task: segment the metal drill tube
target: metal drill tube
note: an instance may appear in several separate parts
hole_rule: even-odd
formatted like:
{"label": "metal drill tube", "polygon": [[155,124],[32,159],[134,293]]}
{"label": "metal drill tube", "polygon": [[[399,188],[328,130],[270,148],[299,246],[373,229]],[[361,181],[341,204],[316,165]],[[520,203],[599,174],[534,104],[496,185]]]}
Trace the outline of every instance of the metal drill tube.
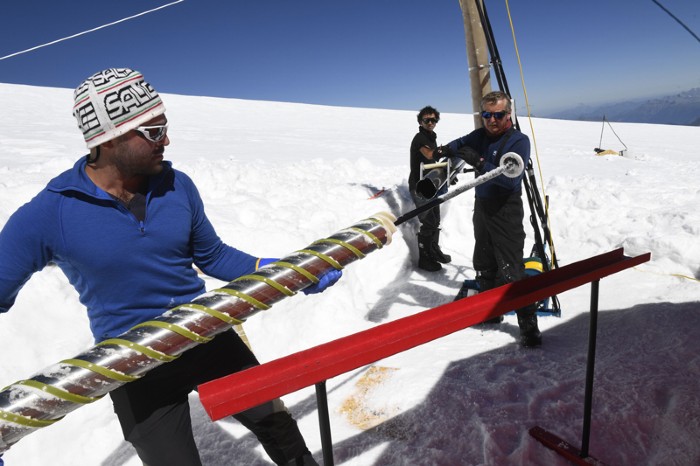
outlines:
{"label": "metal drill tube", "polygon": [[466,183],[464,183],[443,195],[432,199],[428,202],[402,215],[394,221],[394,225],[398,226],[423,212],[431,209],[475,187],[502,175],[510,178],[514,178],[522,174],[524,166],[522,158],[517,153],[509,152],[502,156],[498,167],[481,175]]}
{"label": "metal drill tube", "polygon": [[258,312],[265,310],[277,302],[317,282],[318,278],[333,268],[339,269],[390,243],[392,234],[396,229],[394,225],[395,217],[387,213],[379,213],[327,238],[316,241],[307,247],[268,265],[251,274],[243,276],[218,289],[207,292],[188,303],[169,310],[160,317],[138,325],[116,338],[106,340],[74,357],[50,366],[27,380],[18,381],[0,391],[0,454],[22,438],[38,429],[52,424],[79,407],[94,401],[126,383],[136,380],[162,364],[173,360],[186,351],[209,340]]}
{"label": "metal drill tube", "polygon": [[416,184],[416,193],[423,197],[424,199],[429,200],[433,198],[442,190],[447,188],[455,179],[458,174],[462,171],[467,162],[457,156],[448,158],[445,167],[434,168],[427,172]]}

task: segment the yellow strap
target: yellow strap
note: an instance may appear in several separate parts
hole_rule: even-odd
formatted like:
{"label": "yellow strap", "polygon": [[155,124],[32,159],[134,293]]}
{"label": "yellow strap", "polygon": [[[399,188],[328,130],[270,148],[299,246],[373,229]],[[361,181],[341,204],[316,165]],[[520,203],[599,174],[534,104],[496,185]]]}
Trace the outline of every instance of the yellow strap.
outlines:
{"label": "yellow strap", "polygon": [[277,261],[276,265],[291,269],[302,275],[308,279],[315,284],[319,282],[318,278],[306,270],[300,267],[285,261]]}
{"label": "yellow strap", "polygon": [[152,320],[154,321],[147,321],[132,327],[132,330],[137,328],[144,327],[155,327],[160,328],[171,331],[198,343],[207,343],[213,339],[209,337],[205,337],[186,329],[186,328],[166,322]]}
{"label": "yellow strap", "polygon": [[313,255],[323,260],[334,267],[334,268],[338,270],[342,270],[343,268],[341,264],[331,257],[313,250],[308,249],[304,249],[297,252]]}
{"label": "yellow strap", "polygon": [[61,363],[75,366],[83,368],[115,380],[126,382],[131,382],[140,378],[135,376],[130,376],[120,372],[114,371],[105,367],[79,359],[68,359],[61,361]]}
{"label": "yellow strap", "polygon": [[246,294],[233,289],[225,288],[221,288],[212,291],[231,295],[245,301],[254,307],[261,310],[266,310],[271,307],[267,305]]}
{"label": "yellow strap", "polygon": [[102,396],[96,397],[91,397],[75,394],[51,385],[31,379],[29,380],[22,380],[16,383],[19,385],[29,386],[50,394],[58,398],[71,402],[79,404],[86,404],[94,402],[102,398]]}
{"label": "yellow strap", "polygon": [[177,307],[172,310],[176,310],[181,308],[186,309],[191,309],[200,311],[212,316],[231,325],[235,325],[242,324],[243,321],[234,318],[229,315],[211,308],[201,305],[192,303],[188,303]]}
{"label": "yellow strap", "polygon": [[62,419],[63,417],[51,420],[41,420],[35,419],[12,413],[0,409],[0,419],[6,420],[11,422],[25,426],[25,427],[40,428],[49,426]]}
{"label": "yellow strap", "polygon": [[347,242],[332,238],[321,239],[313,242],[313,244],[318,244],[327,243],[336,244],[341,246],[351,251],[357,257],[361,259],[366,256],[358,249]]}
{"label": "yellow strap", "polygon": [[293,296],[295,293],[284,286],[273,280],[269,278],[259,275],[244,275],[234,280],[234,282],[238,281],[247,280],[253,280],[262,282],[274,288],[287,296]]}
{"label": "yellow strap", "polygon": [[141,353],[153,359],[165,362],[170,362],[176,359],[179,356],[172,356],[152,349],[125,339],[111,338],[98,343],[96,346],[114,345],[125,347]]}
{"label": "yellow strap", "polygon": [[[374,235],[371,233],[365,230],[361,229],[357,227],[351,227],[350,230],[358,232],[363,234],[367,236],[374,242],[380,250],[383,246],[382,242]],[[377,221],[379,220],[375,219],[373,219]]]}

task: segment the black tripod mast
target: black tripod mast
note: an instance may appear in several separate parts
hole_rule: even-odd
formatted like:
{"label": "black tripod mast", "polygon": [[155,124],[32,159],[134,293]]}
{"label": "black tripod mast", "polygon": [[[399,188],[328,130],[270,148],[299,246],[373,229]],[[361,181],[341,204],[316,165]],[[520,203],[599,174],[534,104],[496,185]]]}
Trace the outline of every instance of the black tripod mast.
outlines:
{"label": "black tripod mast", "polygon": [[[545,272],[558,267],[558,262],[549,225],[548,213],[537,186],[533,165],[530,159],[526,167],[523,181],[530,209],[530,221],[534,230],[535,242],[535,252],[542,261]],[[485,3],[479,0],[474,0],[477,8],[491,58],[490,62],[500,90],[510,96],[509,88],[489,18],[486,9]],[[557,296],[552,296],[552,303],[553,313],[560,315],[560,304]],[[548,244],[551,257],[551,263],[548,262],[544,242]],[[515,114],[515,128],[520,130],[520,125]]]}

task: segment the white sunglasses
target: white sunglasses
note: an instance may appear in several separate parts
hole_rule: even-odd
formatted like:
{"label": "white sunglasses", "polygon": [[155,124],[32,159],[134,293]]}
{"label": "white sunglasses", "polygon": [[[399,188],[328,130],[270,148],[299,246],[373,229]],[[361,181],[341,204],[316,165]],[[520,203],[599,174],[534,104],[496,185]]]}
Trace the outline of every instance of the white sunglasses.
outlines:
{"label": "white sunglasses", "polygon": [[155,143],[163,140],[167,135],[168,125],[167,123],[162,125],[144,126],[138,127],[134,129],[139,132],[148,140]]}

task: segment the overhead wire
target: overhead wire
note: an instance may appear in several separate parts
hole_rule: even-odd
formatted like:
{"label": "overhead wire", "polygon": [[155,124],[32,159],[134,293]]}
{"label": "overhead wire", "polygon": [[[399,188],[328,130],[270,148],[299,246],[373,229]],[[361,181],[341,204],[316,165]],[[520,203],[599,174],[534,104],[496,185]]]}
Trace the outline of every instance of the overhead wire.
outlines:
{"label": "overhead wire", "polygon": [[676,16],[665,7],[658,1],[656,0],[651,0],[657,5],[679,24],[685,29],[699,42],[700,42],[700,37],[696,34],[687,26]]}
{"label": "overhead wire", "polygon": [[65,41],[84,35],[124,22],[177,4],[186,1],[184,0],[178,0],[153,9],[149,10],[109,23],[84,31],[59,39],[43,44],[39,45],[4,56],[0,57],[0,61],[36,50]]}

